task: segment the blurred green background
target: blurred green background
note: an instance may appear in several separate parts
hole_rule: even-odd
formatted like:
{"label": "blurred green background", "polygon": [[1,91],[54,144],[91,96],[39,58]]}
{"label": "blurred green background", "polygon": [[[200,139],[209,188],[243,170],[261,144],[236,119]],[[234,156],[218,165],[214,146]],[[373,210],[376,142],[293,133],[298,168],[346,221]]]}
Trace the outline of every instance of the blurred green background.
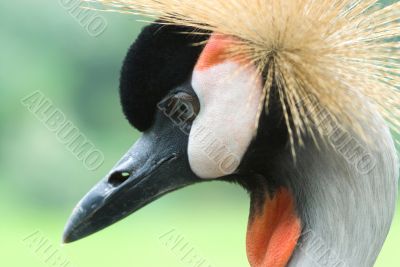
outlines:
{"label": "blurred green background", "polygon": [[[248,266],[245,253],[245,236],[249,205],[246,193],[238,187],[218,182],[191,187],[167,196],[136,213],[120,223],[82,241],[68,245],[60,245],[64,225],[73,207],[88,189],[107,173],[112,166],[134,142],[138,135],[126,122],[120,109],[117,91],[120,65],[127,50],[144,24],[136,21],[132,16],[109,13],[90,13],[98,19],[98,29],[95,20],[89,28],[67,8],[70,1],[37,0],[33,1],[0,1],[0,8],[0,124],[0,168],[1,172],[0,187],[0,266],[51,266],[51,260],[46,262],[46,253],[29,246],[25,240],[39,231],[56,252],[69,260],[68,266],[130,266],[195,266],[185,259],[182,251],[173,250],[164,243],[161,236],[173,230],[181,236],[196,255],[206,260],[203,266],[224,266],[237,267]],[[21,104],[20,100],[38,89],[46,96],[105,154],[105,161],[97,171],[89,171],[56,137],[51,131]],[[399,250],[400,244],[400,214],[399,210],[387,241],[376,266],[380,267],[400,266]],[[98,34],[105,20],[108,26]]]}

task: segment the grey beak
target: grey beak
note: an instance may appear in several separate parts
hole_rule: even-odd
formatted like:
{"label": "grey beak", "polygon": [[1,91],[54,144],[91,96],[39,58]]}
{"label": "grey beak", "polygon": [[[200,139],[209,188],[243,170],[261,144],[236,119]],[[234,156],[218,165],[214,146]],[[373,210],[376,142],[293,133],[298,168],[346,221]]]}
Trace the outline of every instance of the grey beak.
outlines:
{"label": "grey beak", "polygon": [[190,169],[187,154],[187,148],[188,136],[161,114],[159,114],[152,129],[144,133],[141,139],[127,152],[106,177],[90,190],[76,206],[65,228],[63,239],[65,243],[76,241],[103,229],[126,217],[151,202],[167,193],[201,181]]}

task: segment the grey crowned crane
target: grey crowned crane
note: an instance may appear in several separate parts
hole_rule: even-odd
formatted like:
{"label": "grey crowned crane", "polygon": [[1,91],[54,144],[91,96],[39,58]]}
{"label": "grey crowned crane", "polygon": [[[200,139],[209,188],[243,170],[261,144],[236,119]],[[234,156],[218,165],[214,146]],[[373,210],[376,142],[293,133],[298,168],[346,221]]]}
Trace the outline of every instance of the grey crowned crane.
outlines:
{"label": "grey crowned crane", "polygon": [[156,17],[157,21],[144,29],[127,54],[121,71],[120,92],[123,110],[130,123],[144,134],[106,176],[77,205],[65,229],[64,242],[72,242],[96,232],[122,219],[163,195],[189,185],[218,179],[239,184],[249,192],[251,205],[247,234],[247,254],[250,265],[255,267],[314,266],[373,266],[386,238],[394,214],[398,188],[399,164],[396,152],[396,142],[390,132],[398,133],[400,113],[399,43],[396,38],[400,35],[400,2],[382,8],[376,0],[286,0],[212,0],[133,0],[117,1],[99,0],[110,10]]}

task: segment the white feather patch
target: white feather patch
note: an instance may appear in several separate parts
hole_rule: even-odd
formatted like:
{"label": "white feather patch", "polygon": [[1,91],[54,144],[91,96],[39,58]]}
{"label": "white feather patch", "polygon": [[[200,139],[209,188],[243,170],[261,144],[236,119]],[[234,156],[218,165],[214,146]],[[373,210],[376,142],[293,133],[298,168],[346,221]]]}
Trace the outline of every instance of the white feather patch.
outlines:
{"label": "white feather patch", "polygon": [[192,79],[192,85],[200,101],[200,111],[193,124],[189,138],[188,153],[190,165],[195,174],[201,178],[208,179],[216,178],[233,173],[238,167],[243,156],[256,133],[256,120],[262,94],[262,81],[260,77],[257,77],[255,69],[250,67],[244,68],[235,62],[225,62],[207,69],[195,70]]}

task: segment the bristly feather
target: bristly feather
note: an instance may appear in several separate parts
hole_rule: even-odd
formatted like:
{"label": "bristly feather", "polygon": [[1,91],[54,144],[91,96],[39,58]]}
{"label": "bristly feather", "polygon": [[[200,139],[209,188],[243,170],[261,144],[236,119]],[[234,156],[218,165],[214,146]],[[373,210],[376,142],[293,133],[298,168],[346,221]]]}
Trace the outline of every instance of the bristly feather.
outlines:
{"label": "bristly feather", "polygon": [[301,136],[305,133],[322,134],[323,128],[320,115],[315,107],[316,104],[328,111],[342,124],[349,124],[360,137],[365,137],[359,124],[362,119],[368,119],[371,109],[364,102],[366,97],[373,103],[395,133],[400,133],[400,47],[399,43],[400,31],[400,1],[385,7],[379,5],[379,0],[288,0],[284,1],[266,0],[124,0],[119,1],[103,0],[92,0],[110,7],[111,10],[160,18],[167,23],[189,26],[217,33],[236,37],[237,41],[231,48],[227,57],[239,57],[255,64],[260,73],[266,74],[265,97],[261,101],[267,103],[272,81],[277,84],[291,139],[293,145],[296,140],[301,144]]}

